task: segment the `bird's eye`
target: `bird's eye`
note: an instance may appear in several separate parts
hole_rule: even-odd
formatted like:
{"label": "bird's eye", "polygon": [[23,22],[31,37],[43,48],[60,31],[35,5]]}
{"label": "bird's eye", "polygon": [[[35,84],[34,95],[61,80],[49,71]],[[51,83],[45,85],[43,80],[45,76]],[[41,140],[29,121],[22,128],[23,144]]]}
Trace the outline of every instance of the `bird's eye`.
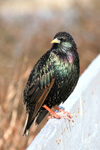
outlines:
{"label": "bird's eye", "polygon": [[58,39],[62,42],[65,42],[67,40],[63,38]]}

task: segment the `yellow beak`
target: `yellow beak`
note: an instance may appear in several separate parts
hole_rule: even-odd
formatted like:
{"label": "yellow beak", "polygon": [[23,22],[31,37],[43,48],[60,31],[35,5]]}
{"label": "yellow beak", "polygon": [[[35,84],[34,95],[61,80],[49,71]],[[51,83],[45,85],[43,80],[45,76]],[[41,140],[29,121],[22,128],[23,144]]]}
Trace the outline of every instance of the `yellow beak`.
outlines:
{"label": "yellow beak", "polygon": [[53,43],[60,43],[60,39],[59,41],[56,37],[55,39],[50,42]]}

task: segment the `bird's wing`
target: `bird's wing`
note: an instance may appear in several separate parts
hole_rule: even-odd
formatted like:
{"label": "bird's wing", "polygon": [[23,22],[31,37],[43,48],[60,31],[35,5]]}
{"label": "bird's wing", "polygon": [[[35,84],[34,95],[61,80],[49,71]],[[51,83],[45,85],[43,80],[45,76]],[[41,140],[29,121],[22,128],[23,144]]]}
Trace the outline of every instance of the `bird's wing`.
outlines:
{"label": "bird's wing", "polygon": [[[41,78],[39,79],[35,82],[31,88],[29,88],[29,92],[27,96],[27,101],[25,101],[26,105],[27,113],[27,117],[26,122],[24,128],[23,135],[27,135],[29,133],[29,129],[36,116],[38,113],[38,112],[45,100],[53,85],[55,80],[55,78],[52,78],[50,82],[47,85],[47,80],[46,83],[43,79],[41,82]],[[44,77],[46,80],[47,75],[46,73],[43,77]],[[45,82],[45,87],[43,87],[43,85]],[[50,73],[51,72],[47,73],[50,74]],[[41,85],[41,89],[40,87]]]}
{"label": "bird's wing", "polygon": [[44,102],[54,83],[55,79],[54,74],[54,69],[52,67],[52,63],[48,60],[49,61],[45,61],[47,62],[42,64],[44,65],[40,66],[40,63],[38,62],[31,73],[25,88],[24,93],[24,102],[26,105],[27,112],[29,115],[30,121],[28,122],[33,122],[31,121],[35,119],[34,118],[37,114],[39,110]]}
{"label": "bird's wing", "polygon": [[35,116],[41,107],[45,100],[53,85],[55,80],[55,78],[53,78],[50,84],[43,89],[39,90],[38,93],[39,93],[36,100],[34,112],[33,117]]}

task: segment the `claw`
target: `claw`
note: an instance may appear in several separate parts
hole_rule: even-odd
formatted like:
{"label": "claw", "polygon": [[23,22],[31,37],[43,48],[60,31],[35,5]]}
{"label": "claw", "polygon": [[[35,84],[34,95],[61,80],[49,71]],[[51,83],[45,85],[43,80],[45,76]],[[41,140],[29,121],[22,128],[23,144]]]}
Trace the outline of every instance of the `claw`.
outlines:
{"label": "claw", "polygon": [[71,122],[73,122],[72,118],[70,118],[62,113],[63,112],[59,112],[57,113],[55,114],[57,115],[48,116],[48,119],[55,118],[60,119],[64,118],[62,119],[66,119],[70,121]]}
{"label": "claw", "polygon": [[[59,112],[56,113],[51,110],[48,106],[44,105],[45,106],[41,106],[44,108],[49,111],[49,112],[51,115],[52,116],[48,116],[48,119],[52,118],[56,118],[59,119],[63,118],[69,120],[72,124],[74,121],[72,119],[72,115],[66,111],[65,111],[61,109],[57,106],[54,107],[55,109],[59,111]],[[67,114],[67,116],[65,115],[63,114]]]}
{"label": "claw", "polygon": [[63,114],[67,114],[68,118],[70,118],[72,120],[73,115],[66,111],[65,111],[57,106],[54,106],[55,109],[63,113]]}

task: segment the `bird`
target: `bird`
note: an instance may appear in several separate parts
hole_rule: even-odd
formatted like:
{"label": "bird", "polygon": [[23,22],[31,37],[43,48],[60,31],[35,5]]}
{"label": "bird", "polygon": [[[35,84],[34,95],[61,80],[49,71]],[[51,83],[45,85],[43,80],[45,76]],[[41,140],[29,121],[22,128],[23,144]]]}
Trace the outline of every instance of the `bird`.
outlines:
{"label": "bird", "polygon": [[[37,62],[33,68],[30,74],[24,90],[24,100],[23,100],[26,107],[26,115],[27,115],[23,133],[23,135],[28,135],[29,133],[30,128],[33,122],[37,125],[41,124],[40,123],[48,113],[49,111],[52,115],[51,118],[67,118],[70,120],[72,120],[70,113],[66,112],[63,110],[59,108],[60,103],[64,103],[73,91],[78,81],[79,77],[80,70],[79,55],[77,51],[77,47],[75,42],[73,38],[69,33],[65,32],[59,32],[53,37],[55,38],[51,41],[52,45],[51,49],[46,52]],[[56,113],[51,110],[53,107],[59,111],[65,113],[67,113],[68,117],[63,117],[65,116]]]}

